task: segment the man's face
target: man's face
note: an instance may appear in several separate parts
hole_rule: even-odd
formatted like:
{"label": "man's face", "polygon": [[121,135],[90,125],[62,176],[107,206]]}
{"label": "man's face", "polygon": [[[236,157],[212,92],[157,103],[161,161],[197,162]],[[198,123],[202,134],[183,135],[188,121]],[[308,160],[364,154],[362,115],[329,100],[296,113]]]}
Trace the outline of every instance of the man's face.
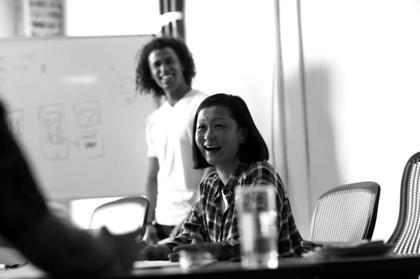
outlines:
{"label": "man's face", "polygon": [[165,47],[165,48],[153,50],[149,55],[148,59],[150,70],[152,77],[159,87],[160,87],[165,91],[172,91],[186,85],[186,82],[183,73],[184,67],[180,61],[178,56],[173,49],[169,47]]}

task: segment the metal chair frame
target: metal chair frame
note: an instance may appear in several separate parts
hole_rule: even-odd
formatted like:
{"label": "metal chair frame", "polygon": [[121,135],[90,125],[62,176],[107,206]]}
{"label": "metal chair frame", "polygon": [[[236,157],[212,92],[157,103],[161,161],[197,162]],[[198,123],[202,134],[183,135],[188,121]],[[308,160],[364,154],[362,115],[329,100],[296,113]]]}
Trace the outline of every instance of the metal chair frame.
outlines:
{"label": "metal chair frame", "polygon": [[[319,218],[319,214],[323,213],[319,211],[320,206],[325,198],[333,195],[339,192],[347,192],[352,195],[356,191],[361,192],[359,193],[366,192],[371,193],[372,197],[372,201],[369,205],[369,208],[364,211],[368,214],[366,219],[366,223],[364,225],[364,230],[361,234],[361,239],[354,239],[351,241],[358,241],[364,239],[371,239],[375,227],[377,214],[380,195],[380,186],[376,182],[368,181],[360,182],[348,184],[336,187],[322,194],[319,198],[313,213],[311,222],[310,235],[310,241],[314,243],[318,243],[329,242],[329,240],[322,240],[318,239],[314,240],[313,238],[317,228],[315,226],[317,218]],[[352,238],[349,236],[344,237],[338,236],[333,236],[341,239],[333,242],[348,242],[348,240],[342,240],[345,238]],[[357,211],[358,204],[356,202],[354,210]],[[334,232],[334,227],[330,229]],[[351,210],[353,210],[353,204],[352,206]],[[335,208],[338,210],[341,208]],[[352,213],[347,213],[350,215]]]}
{"label": "metal chair frame", "polygon": [[125,197],[109,202],[103,204],[97,207],[93,212],[91,216],[90,223],[89,227],[92,228],[92,224],[96,214],[103,211],[104,210],[108,209],[112,209],[113,207],[118,206],[125,204],[137,204],[141,205],[144,209],[144,216],[140,216],[139,218],[143,218],[143,220],[139,225],[135,231],[139,233],[139,235],[143,235],[145,231],[146,227],[148,213],[150,204],[149,199],[145,196],[137,196],[133,197]]}
{"label": "metal chair frame", "polygon": [[394,252],[400,254],[420,254],[420,152],[417,152],[409,158],[404,168],[401,184],[400,197],[399,217],[398,218],[397,224],[392,234],[387,243],[394,246]]}

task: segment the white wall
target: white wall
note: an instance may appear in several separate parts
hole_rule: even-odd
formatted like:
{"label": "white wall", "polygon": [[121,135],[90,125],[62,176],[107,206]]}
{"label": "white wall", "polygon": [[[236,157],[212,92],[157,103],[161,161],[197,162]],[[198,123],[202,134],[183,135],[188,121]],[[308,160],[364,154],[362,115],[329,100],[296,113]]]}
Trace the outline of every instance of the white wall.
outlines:
{"label": "white wall", "polygon": [[160,32],[160,28],[158,20],[159,10],[159,1],[153,0],[65,0],[66,35],[71,36],[94,36],[125,35],[151,34]]}
{"label": "white wall", "polygon": [[415,0],[341,0],[301,0],[306,83],[308,103],[309,137],[311,161],[311,184],[313,199],[326,189],[341,183],[347,183],[365,180],[372,180],[379,183],[382,191],[374,237],[387,240],[395,227],[398,215],[401,177],[405,163],[412,154],[420,150],[419,110],[420,96],[419,72],[420,58],[420,38],[417,33],[420,22],[420,2]]}
{"label": "white wall", "polygon": [[[276,61],[275,1],[245,0],[187,0],[185,7],[186,40],[196,61],[197,73],[193,86],[210,94],[222,92],[241,96],[247,104],[256,123],[270,150],[270,160],[273,164],[274,147],[273,133],[280,133],[280,127],[273,124],[273,72]],[[295,199],[300,193],[291,184],[285,184],[291,197],[291,203],[298,228],[305,237],[308,233],[309,217],[307,201]],[[277,165],[277,170],[282,174],[281,169]],[[301,168],[303,163],[294,167]],[[296,115],[296,111],[291,114]]]}
{"label": "white wall", "polygon": [[16,35],[15,26],[15,3],[13,3],[17,0],[0,0],[0,38],[12,37]]}
{"label": "white wall", "polygon": [[273,1],[245,0],[186,0],[185,11],[186,40],[195,59],[197,70],[197,76],[193,83],[194,87],[210,94],[222,92],[241,96],[246,102],[254,119],[269,147],[271,146],[271,108],[273,67],[275,54]]}

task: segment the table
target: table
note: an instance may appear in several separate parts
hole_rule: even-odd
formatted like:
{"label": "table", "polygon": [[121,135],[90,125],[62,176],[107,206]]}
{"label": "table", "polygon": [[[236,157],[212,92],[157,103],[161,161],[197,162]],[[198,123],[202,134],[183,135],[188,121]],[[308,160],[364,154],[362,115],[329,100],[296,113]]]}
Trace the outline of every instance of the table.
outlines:
{"label": "table", "polygon": [[302,258],[287,258],[281,259],[278,269],[250,269],[242,268],[239,262],[220,262],[188,271],[181,271],[175,268],[159,270],[136,270],[122,278],[132,278],[155,279],[160,278],[183,279],[197,278],[202,279],[228,279],[245,278],[245,277],[266,279],[301,278],[375,278],[381,276],[400,278],[419,278],[420,270],[420,255],[412,256],[403,256],[391,254],[387,255],[339,258],[318,258],[314,257]]}
{"label": "table", "polygon": [[[400,256],[391,254],[382,256],[371,256],[321,259],[313,257],[301,258],[287,258],[281,259],[278,269],[252,269],[242,268],[239,262],[218,262],[190,270],[186,271],[178,267],[135,269],[130,272],[122,274],[109,274],[102,277],[111,279],[131,279],[135,278],[148,279],[191,279],[195,278],[202,279],[242,279],[246,278],[265,279],[304,278],[375,278],[379,277],[410,278],[419,278],[420,270],[420,255],[412,256]],[[9,278],[13,279],[22,278],[51,278],[30,265],[21,269],[0,273],[0,278]],[[32,273],[27,270],[32,268],[36,271]],[[79,276],[75,278],[83,278]]]}
{"label": "table", "polygon": [[420,270],[420,255],[416,256],[409,256],[388,255],[384,256],[337,258],[324,259],[314,258],[290,258],[282,259],[277,269],[250,269],[242,268],[238,262],[219,262],[215,264],[186,272],[180,274],[173,271],[159,271],[148,274],[136,269],[129,277],[135,277],[147,279],[155,279],[159,277],[165,278],[182,279],[196,278],[205,279],[232,279],[249,277],[254,278],[274,279],[293,278],[351,278],[375,278],[381,276],[394,276],[394,278],[419,278]]}

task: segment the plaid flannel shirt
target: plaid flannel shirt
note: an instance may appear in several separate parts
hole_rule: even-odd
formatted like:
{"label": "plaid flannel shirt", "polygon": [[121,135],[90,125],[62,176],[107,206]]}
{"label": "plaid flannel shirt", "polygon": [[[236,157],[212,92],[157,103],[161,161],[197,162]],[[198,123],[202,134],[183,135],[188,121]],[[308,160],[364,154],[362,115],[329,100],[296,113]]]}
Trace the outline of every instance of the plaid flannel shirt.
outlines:
{"label": "plaid flannel shirt", "polygon": [[[203,238],[205,242],[218,243],[234,257],[239,257],[239,237],[237,218],[237,214],[235,206],[235,195],[234,191],[235,187],[251,187],[258,184],[272,184],[276,186],[276,204],[278,212],[278,229],[279,233],[278,242],[278,251],[280,256],[298,256],[303,252],[300,243],[302,239],[300,234],[296,227],[287,195],[280,177],[271,164],[265,161],[262,161],[250,164],[239,163],[233,174],[225,187],[215,170],[210,171],[206,177],[201,183],[199,189],[200,197],[193,207],[191,213],[182,226],[181,231],[177,236],[172,245],[190,244],[192,240],[192,233],[200,234]],[[223,203],[222,191],[227,201],[227,207],[222,213]]]}

